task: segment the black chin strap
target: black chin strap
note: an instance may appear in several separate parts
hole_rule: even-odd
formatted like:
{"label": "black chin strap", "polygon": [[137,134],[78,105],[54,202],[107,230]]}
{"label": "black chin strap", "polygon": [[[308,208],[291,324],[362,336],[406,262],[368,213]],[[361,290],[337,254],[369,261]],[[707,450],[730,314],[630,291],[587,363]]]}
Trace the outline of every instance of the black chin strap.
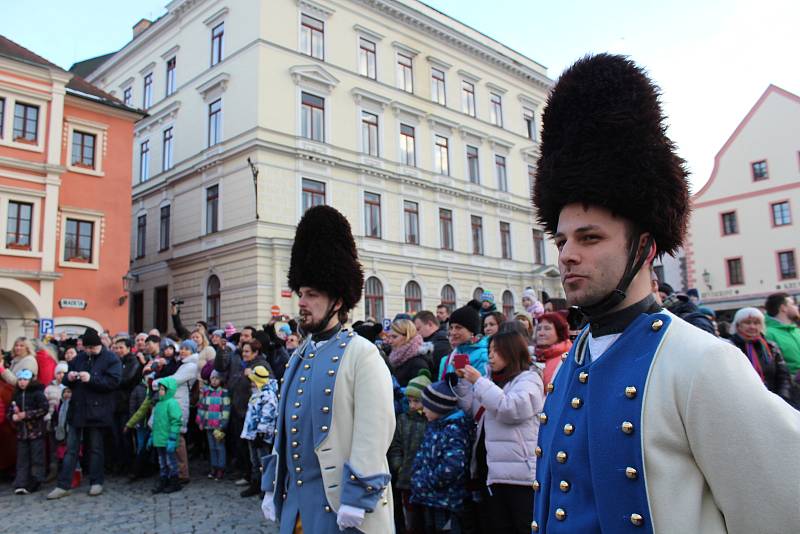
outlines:
{"label": "black chin strap", "polygon": [[606,314],[624,301],[627,295],[626,292],[633,279],[642,267],[646,260],[654,241],[653,237],[649,236],[642,251],[641,255],[638,254],[639,246],[639,239],[633,240],[628,254],[628,258],[625,271],[620,281],[615,289],[596,303],[584,306],[579,306],[578,309],[590,320]]}
{"label": "black chin strap", "polygon": [[320,332],[324,332],[333,316],[338,313],[341,308],[336,309],[336,300],[330,304],[330,305],[326,314],[321,323],[318,331],[305,331],[302,327],[298,325],[298,330],[304,337],[308,334],[319,334]]}

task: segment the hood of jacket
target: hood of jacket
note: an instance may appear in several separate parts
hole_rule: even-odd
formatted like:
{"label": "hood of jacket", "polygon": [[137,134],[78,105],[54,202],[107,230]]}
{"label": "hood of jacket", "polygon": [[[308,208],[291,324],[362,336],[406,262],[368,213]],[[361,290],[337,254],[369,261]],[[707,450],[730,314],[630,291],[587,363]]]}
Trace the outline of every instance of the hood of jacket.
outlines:
{"label": "hood of jacket", "polygon": [[785,331],[790,332],[798,330],[798,326],[792,323],[783,323],[772,317],[768,315],[765,315],[765,326],[771,329],[776,329]]}
{"label": "hood of jacket", "polygon": [[174,398],[177,388],[177,383],[174,378],[170,377],[166,377],[159,380],[159,389],[161,386],[165,387],[166,391],[165,395],[158,400],[169,400]]}

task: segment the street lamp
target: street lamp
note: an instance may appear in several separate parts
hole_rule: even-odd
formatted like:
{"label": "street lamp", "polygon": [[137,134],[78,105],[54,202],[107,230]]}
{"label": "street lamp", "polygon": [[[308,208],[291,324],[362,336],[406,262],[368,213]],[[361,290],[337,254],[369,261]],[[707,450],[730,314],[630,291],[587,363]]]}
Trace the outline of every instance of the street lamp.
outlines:
{"label": "street lamp", "polygon": [[119,297],[118,302],[121,307],[126,301],[128,297],[127,293],[131,291],[134,283],[138,283],[139,277],[135,274],[127,273],[122,277],[123,289],[125,294]]}
{"label": "street lamp", "polygon": [[711,274],[706,270],[708,269],[704,269],[702,276],[704,282],[708,289],[711,290],[712,288],[711,283],[710,285],[711,279]]}
{"label": "street lamp", "polygon": [[258,188],[257,179],[259,171],[255,164],[251,160],[249,156],[247,159],[253,178],[253,182],[255,194],[255,210],[256,220],[259,220],[258,205]]}

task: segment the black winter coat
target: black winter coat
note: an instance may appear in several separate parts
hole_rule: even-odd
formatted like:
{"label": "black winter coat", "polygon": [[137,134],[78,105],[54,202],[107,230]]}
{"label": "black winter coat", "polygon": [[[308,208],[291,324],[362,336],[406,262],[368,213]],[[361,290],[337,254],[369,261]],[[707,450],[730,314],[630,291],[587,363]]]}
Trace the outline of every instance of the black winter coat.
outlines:
{"label": "black winter coat", "polygon": [[446,327],[439,327],[441,328],[427,338],[423,338],[423,341],[427,343],[432,343],[433,347],[433,351],[432,360],[437,366],[443,356],[449,355],[452,350],[448,337]]}
{"label": "black winter coat", "polygon": [[[122,365],[118,357],[104,347],[98,355],[92,355],[82,350],[69,364],[68,372],[64,376],[62,383],[73,391],[67,418],[68,424],[77,428],[88,427],[112,427],[115,399],[115,391],[119,385],[122,371]],[[84,384],[79,378],[74,381],[69,381],[69,372],[80,372],[87,371],[90,375],[90,380]]]}
{"label": "black winter coat", "polygon": [[119,360],[122,366],[119,386],[115,393],[115,413],[120,414],[126,414],[130,415],[129,406],[129,400],[131,392],[136,385],[140,383],[142,374],[143,367],[136,356],[131,352]]}
{"label": "black winter coat", "polygon": [[[779,348],[771,341],[764,340],[769,347],[772,357],[770,358],[760,350],[761,344],[757,342],[753,344],[758,354],[758,358],[764,377],[764,382],[768,390],[778,395],[788,402],[792,402],[791,388],[792,389],[791,375],[786,365]],[[747,356],[746,341],[737,334],[734,334],[731,338],[731,342],[735,345]]]}
{"label": "black winter coat", "polygon": [[[17,440],[34,440],[42,437],[46,430],[46,424],[44,419],[48,412],[49,406],[46,396],[44,394],[44,386],[35,381],[31,381],[25,391],[17,387],[12,400],[20,412],[25,412],[26,416],[24,420],[14,423],[17,428]],[[7,412],[7,418],[10,422],[14,413],[14,406],[10,403]]]}
{"label": "black winter coat", "polygon": [[430,361],[423,355],[417,355],[407,360],[402,364],[396,368],[392,368],[392,373],[401,387],[406,387],[409,381],[417,376],[422,369],[430,369]]}
{"label": "black winter coat", "polygon": [[213,368],[225,376],[226,386],[231,396],[231,404],[232,414],[244,419],[251,394],[251,382],[244,372],[245,368],[253,368],[259,365],[266,367],[272,377],[274,375],[272,369],[263,354],[259,354],[249,362],[244,363],[238,351],[232,353],[218,348]]}

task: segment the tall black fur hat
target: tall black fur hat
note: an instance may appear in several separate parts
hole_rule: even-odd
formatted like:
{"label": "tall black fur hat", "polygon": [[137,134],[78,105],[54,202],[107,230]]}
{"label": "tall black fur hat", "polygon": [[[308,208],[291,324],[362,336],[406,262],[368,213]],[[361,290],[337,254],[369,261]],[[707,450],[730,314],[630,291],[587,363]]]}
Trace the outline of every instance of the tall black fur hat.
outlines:
{"label": "tall black fur hat", "polygon": [[342,298],[345,310],[353,309],[361,298],[364,280],[362,267],[358,260],[356,247],[349,222],[340,212],[330,206],[320,205],[308,209],[298,224],[292,251],[288,279],[289,287],[296,293],[301,286],[308,286],[324,292],[332,298]]}
{"label": "tall black fur hat", "polygon": [[653,234],[659,254],[676,252],[685,237],[690,207],[685,162],[675,154],[675,145],[666,135],[665,119],[659,103],[659,90],[640,67],[624,56],[605,54],[581,58],[561,75],[549,97],[542,121],[541,152],[536,173],[533,202],[538,211],[538,219],[551,234],[556,232],[560,213],[565,205],[577,202],[601,206],[637,224],[640,231]]}

